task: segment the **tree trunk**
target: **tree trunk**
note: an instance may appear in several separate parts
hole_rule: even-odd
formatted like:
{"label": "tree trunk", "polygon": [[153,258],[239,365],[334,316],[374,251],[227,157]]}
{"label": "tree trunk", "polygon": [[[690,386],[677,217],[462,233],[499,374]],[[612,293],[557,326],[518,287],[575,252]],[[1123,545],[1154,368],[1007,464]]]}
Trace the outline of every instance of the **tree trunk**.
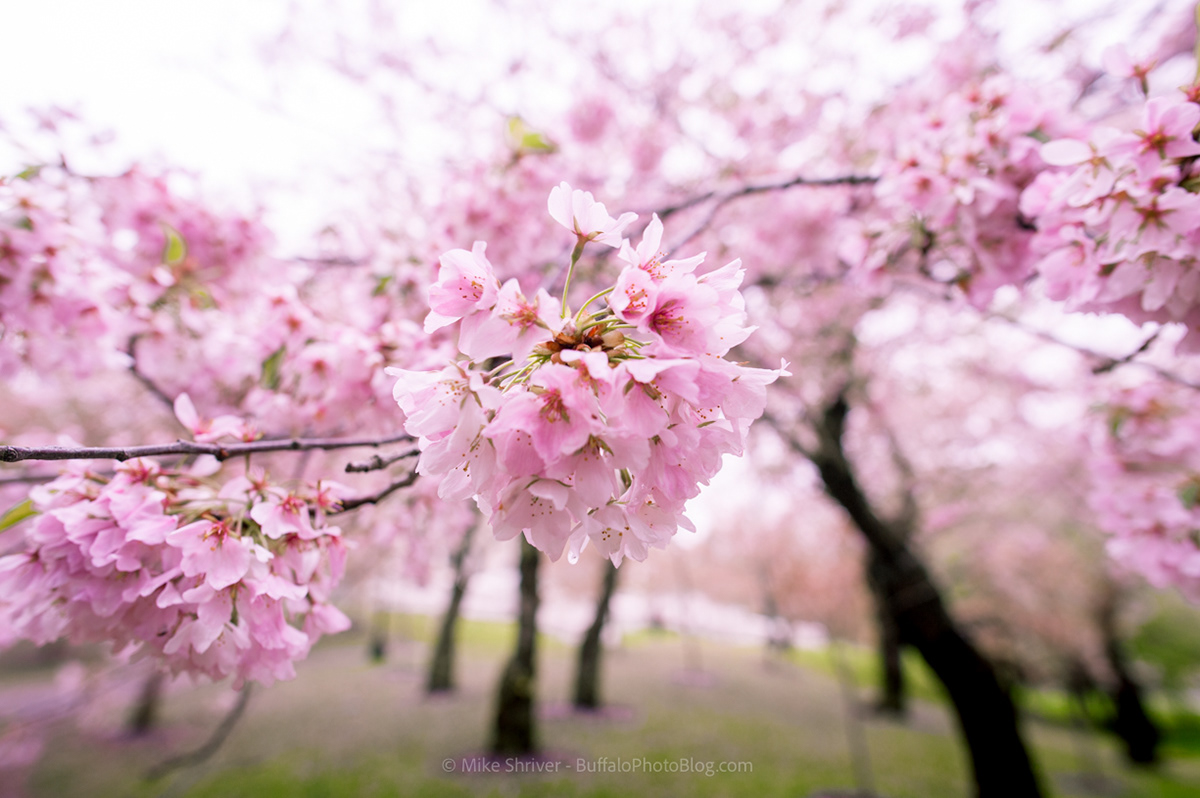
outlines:
{"label": "tree trunk", "polygon": [[146,735],[157,725],[161,703],[162,690],[165,680],[165,675],[162,671],[154,670],[143,683],[139,698],[130,715],[127,727],[130,735],[137,737]]}
{"label": "tree trunk", "polygon": [[574,706],[581,710],[596,710],[601,706],[600,687],[600,666],[602,650],[602,634],[609,612],[610,603],[616,587],[618,570],[610,561],[606,561],[602,586],[596,609],[594,620],[586,632],[579,649],[578,666],[575,685]]}
{"label": "tree trunk", "polygon": [[430,666],[426,693],[448,692],[455,690],[454,670],[456,631],[462,603],[468,585],[469,577],[466,568],[466,563],[476,527],[473,523],[465,531],[458,547],[452,556],[451,560],[454,570],[454,579],[450,599],[443,617]]}
{"label": "tree trunk", "polygon": [[886,597],[901,638],[917,649],[941,682],[955,710],[970,758],[978,798],[1025,798],[1042,794],[1018,726],[1015,707],[992,667],[953,622],[929,574],[907,542],[909,534],[880,518],[859,486],[841,443],[848,406],[842,394],[827,407],[814,426],[820,441],[818,449],[808,453],[820,473],[826,492],[843,507],[872,549],[872,555],[878,559],[876,571],[881,594]]}
{"label": "tree trunk", "polygon": [[375,610],[371,615],[371,621],[368,642],[368,656],[371,662],[381,664],[386,661],[388,644],[390,635],[391,617],[390,612],[383,610]]}
{"label": "tree trunk", "polygon": [[902,661],[902,643],[899,625],[888,600],[881,588],[881,580],[885,578],[880,570],[884,567],[874,549],[868,553],[868,580],[874,600],[877,624],[880,668],[880,694],[875,706],[876,712],[902,718],[907,712],[907,694]]}
{"label": "tree trunk", "polygon": [[520,600],[516,648],[502,675],[498,692],[497,708],[491,750],[494,756],[529,756],[537,753],[534,706],[536,663],[536,615],[538,606],[537,573],[540,556],[538,550],[522,538],[520,564]]}
{"label": "tree trunk", "polygon": [[1152,765],[1157,763],[1160,732],[1146,710],[1142,698],[1142,688],[1129,670],[1117,632],[1116,615],[1117,591],[1114,585],[1104,596],[1098,611],[1100,627],[1105,644],[1106,657],[1116,679],[1116,685],[1108,691],[1116,713],[1111,725],[1112,731],[1124,742],[1127,759],[1132,763],[1139,765]]}

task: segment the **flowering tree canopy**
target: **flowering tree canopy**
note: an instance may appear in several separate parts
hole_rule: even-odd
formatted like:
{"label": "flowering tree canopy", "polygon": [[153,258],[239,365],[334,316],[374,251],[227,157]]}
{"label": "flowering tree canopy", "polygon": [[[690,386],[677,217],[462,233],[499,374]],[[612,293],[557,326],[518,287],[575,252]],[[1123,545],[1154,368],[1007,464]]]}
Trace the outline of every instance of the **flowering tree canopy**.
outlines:
{"label": "flowering tree canopy", "polygon": [[[1058,392],[1111,403],[1089,465],[1096,481],[1095,521],[1113,533],[1112,554],[1162,584],[1199,596],[1193,417],[1200,229],[1196,85],[1162,86],[1159,77],[1192,55],[1176,33],[1146,34],[1145,60],[1112,50],[1097,71],[1080,52],[1039,49],[1040,78],[1020,69],[987,24],[987,4],[971,4],[953,35],[935,34],[932,15],[882,11],[875,32],[934,45],[919,70],[901,70],[870,97],[829,79],[870,48],[840,49],[803,15],[802,3],[765,12],[707,7],[673,39],[628,25],[617,42],[569,26],[546,49],[574,48],[572,85],[559,104],[504,110],[424,74],[419,50],[403,59],[383,22],[332,66],[386,109],[395,109],[390,80],[432,96],[448,140],[486,116],[494,137],[411,177],[380,167],[355,178],[372,211],[331,223],[305,257],[285,256],[261,215],[221,211],[178,172],[135,167],[113,175],[85,175],[50,157],[0,179],[0,364],[5,462],[96,456],[125,464],[5,470],[16,482],[0,483],[11,509],[1,519],[0,638],[105,640],[149,652],[175,670],[264,681],[287,676],[318,635],[347,625],[331,602],[356,531],[385,548],[412,526],[370,505],[411,485],[412,503],[473,498],[500,540],[523,536],[554,559],[593,548],[614,562],[643,559],[690,525],[684,507],[732,456],[760,446],[749,425],[769,408],[779,427],[800,420],[873,368],[869,326],[903,301],[1024,323],[1048,306],[1120,316],[1148,326],[1121,355],[1096,354],[1095,372]],[[353,476],[334,479],[333,449],[356,444],[389,447]],[[559,78],[528,53],[511,65],[512,85],[559,86]],[[153,456],[129,443],[177,438]],[[790,57],[810,45],[814,63]]]}

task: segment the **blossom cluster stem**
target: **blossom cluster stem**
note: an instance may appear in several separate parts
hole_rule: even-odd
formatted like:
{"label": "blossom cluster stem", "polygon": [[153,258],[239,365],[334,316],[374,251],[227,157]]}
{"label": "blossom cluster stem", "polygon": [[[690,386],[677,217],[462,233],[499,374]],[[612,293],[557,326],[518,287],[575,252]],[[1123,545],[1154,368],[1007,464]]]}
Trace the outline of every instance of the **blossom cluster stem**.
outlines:
{"label": "blossom cluster stem", "polygon": [[240,443],[209,443],[180,440],[170,444],[146,445],[123,447],[40,447],[0,446],[0,462],[15,462],[29,460],[68,460],[109,459],[121,461],[142,457],[169,455],[211,455],[222,461],[235,456],[262,452],[324,450],[357,447],[376,447],[387,444],[413,440],[408,434],[396,434],[381,438],[328,438],[308,439],[300,438],[265,440]]}
{"label": "blossom cluster stem", "polygon": [[566,318],[568,314],[568,299],[571,279],[573,275],[574,269],[580,257],[587,242],[585,238],[579,237],[575,247],[572,252],[570,264],[567,273],[564,284],[561,309],[561,318]]}

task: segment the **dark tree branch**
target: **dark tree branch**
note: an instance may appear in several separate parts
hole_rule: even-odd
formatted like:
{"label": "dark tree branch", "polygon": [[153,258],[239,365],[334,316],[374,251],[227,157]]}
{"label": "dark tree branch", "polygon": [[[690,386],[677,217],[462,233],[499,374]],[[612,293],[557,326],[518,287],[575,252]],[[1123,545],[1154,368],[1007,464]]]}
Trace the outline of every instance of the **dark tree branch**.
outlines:
{"label": "dark tree branch", "polygon": [[786,180],[759,184],[750,184],[725,192],[711,191],[692,197],[677,204],[656,211],[660,218],[664,219],[671,215],[714,199],[718,205],[723,205],[734,199],[760,193],[786,190],[794,187],[805,186],[813,187],[872,184],[879,180],[878,176],[862,175],[846,175],[828,178],[807,178],[803,176],[797,176]]}
{"label": "dark tree branch", "polygon": [[140,457],[170,455],[211,455],[222,461],[238,455],[280,451],[328,450],[357,447],[377,447],[386,444],[412,440],[407,434],[396,434],[382,438],[320,438],[308,439],[300,438],[264,440],[249,442],[220,444],[178,440],[170,444],[145,445],[126,447],[34,447],[0,446],[0,462],[15,462],[29,460],[68,460],[109,459],[123,461]]}
{"label": "dark tree branch", "polygon": [[759,419],[764,423],[772,427],[787,445],[795,452],[811,462],[815,459],[817,453],[803,445],[793,433],[785,428],[780,419],[767,411]]}
{"label": "dark tree branch", "polygon": [[751,195],[775,191],[781,191],[800,186],[815,187],[871,184],[879,180],[876,176],[849,175],[829,178],[807,178],[799,176],[786,180],[770,183],[745,185],[726,192],[710,191],[657,211],[661,220],[673,214],[711,201],[712,204],[705,216],[689,233],[670,247],[668,253],[675,252],[707,229],[712,223],[720,209],[733,200]]}
{"label": "dark tree branch", "polygon": [[125,352],[130,358],[130,373],[153,395],[174,413],[174,400],[145,374],[139,368],[136,353],[136,345],[141,335],[135,334],[128,339]]}
{"label": "dark tree branch", "polygon": [[1094,374],[1106,373],[1124,365],[1134,365],[1150,370],[1163,379],[1178,385],[1200,391],[1200,384],[1161,367],[1135,358],[1147,350],[1158,338],[1159,331],[1156,331],[1133,351],[1120,357],[1114,357],[1079,344],[1072,343],[1059,338],[1051,333],[1029,325],[1017,319],[1004,314],[991,314],[990,317],[1004,321],[1044,341],[1071,349],[1097,362],[1092,369]]}
{"label": "dark tree branch", "polygon": [[326,256],[322,257],[302,256],[290,258],[291,260],[324,267],[354,267],[363,266],[369,264],[371,260],[364,258],[354,258],[346,256]]}
{"label": "dark tree branch", "polygon": [[59,474],[45,474],[35,475],[34,474],[21,476],[0,478],[0,487],[16,484],[29,485],[50,482],[58,478]]}
{"label": "dark tree branch", "polygon": [[244,713],[251,694],[251,684],[247,683],[240,691],[237,701],[207,741],[199,747],[189,752],[166,759],[148,771],[145,778],[150,781],[158,780],[175,770],[200,764],[211,758],[225,741]]}
{"label": "dark tree branch", "polygon": [[392,483],[382,490],[375,494],[351,499],[341,502],[341,507],[332,514],[351,511],[367,504],[376,504],[397,490],[410,486],[415,482],[418,476],[415,470],[404,478]]}
{"label": "dark tree branch", "polygon": [[387,456],[377,454],[366,460],[347,463],[344,470],[348,473],[367,472],[384,469],[391,465],[415,454],[417,450],[409,449]]}
{"label": "dark tree branch", "polygon": [[901,506],[896,516],[892,520],[894,526],[909,538],[916,526],[919,516],[919,506],[916,500],[916,492],[917,478],[912,464],[901,447],[893,429],[880,408],[873,406],[871,408],[889,444],[891,459],[900,479]]}

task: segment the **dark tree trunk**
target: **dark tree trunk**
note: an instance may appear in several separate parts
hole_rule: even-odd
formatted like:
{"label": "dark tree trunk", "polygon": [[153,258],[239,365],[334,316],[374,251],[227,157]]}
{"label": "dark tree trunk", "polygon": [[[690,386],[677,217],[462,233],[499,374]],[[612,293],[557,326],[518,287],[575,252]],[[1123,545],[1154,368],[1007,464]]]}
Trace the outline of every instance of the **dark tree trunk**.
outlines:
{"label": "dark tree trunk", "polygon": [[520,564],[520,600],[516,648],[502,675],[498,692],[497,707],[491,751],[494,756],[529,756],[537,753],[534,707],[536,663],[536,615],[539,604],[537,578],[540,555],[538,550],[522,538]]}
{"label": "dark tree trunk", "polygon": [[162,689],[165,681],[165,673],[156,670],[149,674],[144,682],[137,702],[130,715],[128,723],[128,731],[133,736],[143,736],[150,732],[157,724],[161,705]]}
{"label": "dark tree trunk", "polygon": [[368,656],[371,662],[380,664],[386,661],[388,645],[390,635],[391,615],[388,611],[377,610],[372,613],[368,644]]}
{"label": "dark tree trunk", "polygon": [[877,712],[897,717],[903,717],[907,711],[907,693],[902,661],[902,643],[899,625],[881,585],[886,579],[885,568],[875,550],[871,549],[868,555],[868,583],[871,587],[875,607],[880,663],[880,694],[875,706]]}
{"label": "dark tree trunk", "polygon": [[1016,710],[1008,692],[1001,685],[991,664],[980,654],[952,620],[928,572],[908,543],[909,534],[880,518],[858,484],[842,445],[843,426],[849,409],[843,394],[830,403],[814,426],[819,438],[819,448],[807,453],[817,467],[827,493],[841,505],[870,546],[879,563],[876,572],[881,594],[887,599],[901,638],[919,651],[945,689],[952,704],[970,756],[977,797],[982,798],[1024,798],[1042,794],[1018,726]]}
{"label": "dark tree trunk", "polygon": [[1112,723],[1112,731],[1124,742],[1127,759],[1136,765],[1151,765],[1157,763],[1160,732],[1146,710],[1142,698],[1142,689],[1130,671],[1117,633],[1116,614],[1117,591],[1115,586],[1106,593],[1099,609],[1099,623],[1105,643],[1106,657],[1115,677],[1115,686],[1108,692],[1116,710]]}
{"label": "dark tree trunk", "polygon": [[466,529],[460,542],[451,559],[454,570],[454,581],[449,602],[443,616],[430,665],[427,687],[427,693],[449,692],[455,690],[454,667],[457,623],[460,616],[461,604],[468,586],[469,578],[466,567],[466,563],[476,526],[472,525]]}
{"label": "dark tree trunk", "polygon": [[602,586],[596,607],[594,620],[586,632],[579,649],[577,674],[575,683],[574,706],[582,710],[596,710],[601,706],[600,685],[600,668],[602,649],[602,633],[609,613],[610,603],[616,587],[618,570],[610,561],[606,561]]}

